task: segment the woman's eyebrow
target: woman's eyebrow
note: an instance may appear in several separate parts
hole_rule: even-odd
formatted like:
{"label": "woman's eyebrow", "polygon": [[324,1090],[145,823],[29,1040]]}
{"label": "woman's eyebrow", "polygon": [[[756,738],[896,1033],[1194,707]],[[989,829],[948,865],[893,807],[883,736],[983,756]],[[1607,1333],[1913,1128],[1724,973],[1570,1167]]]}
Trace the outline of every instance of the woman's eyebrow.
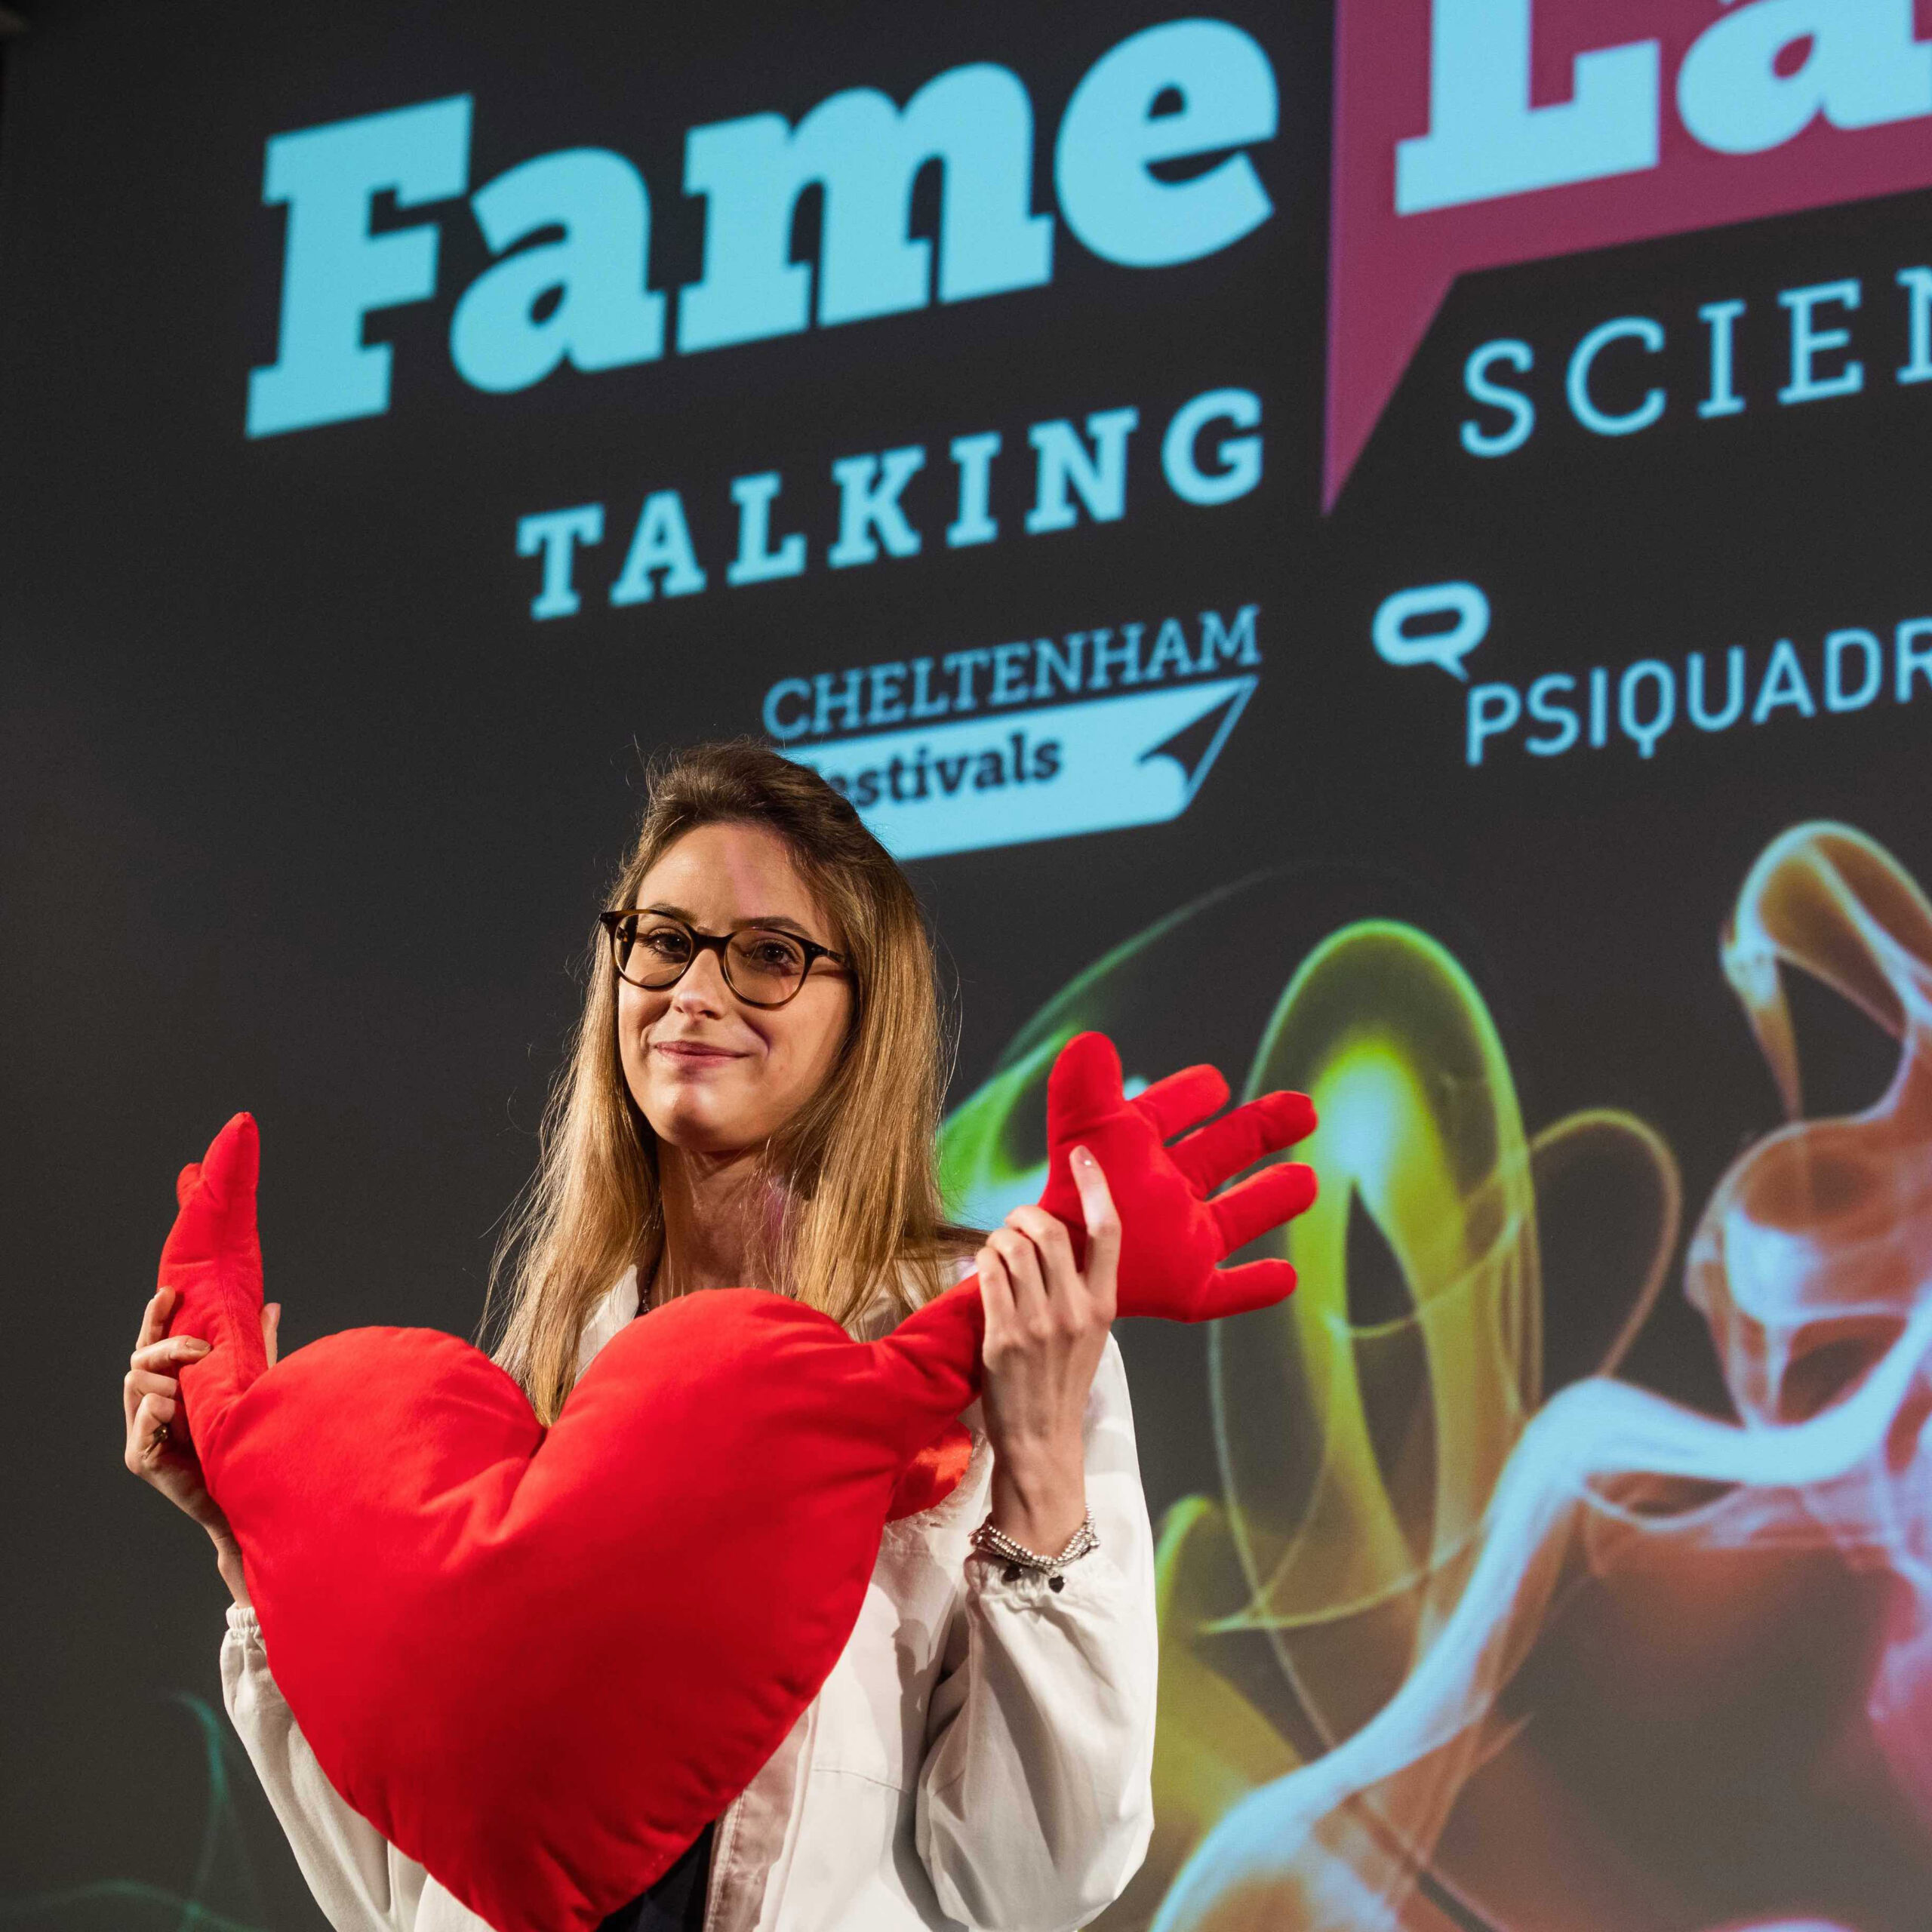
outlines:
{"label": "woman's eyebrow", "polygon": [[[814,938],[808,928],[787,915],[758,915],[734,921],[731,929],[734,931],[752,927],[758,927],[788,931],[809,941]],[[638,909],[674,918],[695,928],[697,923],[694,915],[680,907],[660,902]]]}

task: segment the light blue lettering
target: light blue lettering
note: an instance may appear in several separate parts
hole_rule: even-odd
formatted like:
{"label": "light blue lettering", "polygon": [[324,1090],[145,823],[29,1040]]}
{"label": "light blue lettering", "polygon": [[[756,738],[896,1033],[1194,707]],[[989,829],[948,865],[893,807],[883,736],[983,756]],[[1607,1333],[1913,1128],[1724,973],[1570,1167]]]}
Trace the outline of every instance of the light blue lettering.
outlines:
{"label": "light blue lettering", "polygon": [[945,534],[949,548],[991,542],[998,536],[998,522],[989,513],[990,465],[1002,445],[998,432],[987,432],[954,438],[949,451],[960,473],[957,517]]}
{"label": "light blue lettering", "polygon": [[1466,419],[1460,427],[1463,447],[1472,455],[1487,458],[1504,457],[1523,446],[1533,432],[1536,420],[1535,407],[1527,395],[1494,381],[1489,372],[1500,363],[1526,374],[1534,367],[1534,351],[1527,343],[1514,340],[1499,340],[1480,346],[1469,358],[1464,372],[1465,386],[1473,401],[1506,411],[1511,420],[1507,427],[1491,432],[1473,420]]}
{"label": "light blue lettering", "polygon": [[362,322],[371,312],[423,300],[435,292],[438,231],[432,223],[371,235],[369,223],[374,197],[387,189],[405,209],[461,195],[467,186],[471,100],[464,95],[274,137],[267,142],[263,202],[288,205],[277,361],[250,371],[246,428],[251,437],[384,413],[389,405],[392,350],[387,344],[364,345]]}
{"label": "light blue lettering", "polygon": [[880,540],[892,555],[903,557],[917,554],[921,546],[920,534],[907,522],[898,498],[906,481],[924,465],[924,448],[909,446],[884,452],[839,460],[832,465],[832,475],[841,488],[840,537],[826,556],[833,568],[868,564],[878,558]]}
{"label": "light blue lettering", "polygon": [[734,478],[729,491],[740,512],[738,555],[727,568],[727,583],[732,586],[798,575],[806,566],[806,544],[803,534],[792,532],[774,550],[770,543],[770,508],[783,485],[778,472],[768,472]]}
{"label": "light blue lettering", "polygon": [[1860,392],[1864,386],[1863,363],[1849,359],[1836,375],[1820,378],[1816,370],[1817,357],[1824,352],[1847,348],[1852,339],[1848,329],[1817,329],[1814,320],[1816,310],[1824,305],[1838,306],[1856,312],[1862,303],[1862,285],[1856,279],[1850,279],[1780,292],[1778,300],[1790,314],[1791,381],[1779,392],[1779,401],[1785,405]]}
{"label": "light blue lettering", "polygon": [[[665,298],[645,288],[650,210],[645,184],[630,162],[606,149],[581,149],[546,155],[500,175],[471,198],[484,238],[498,256],[531,235],[559,225],[565,230],[561,240],[520,249],[484,273],[464,293],[453,316],[451,342],[455,368],[475,387],[497,393],[520,390],[538,382],[567,359],[579,369],[594,372],[649,360],[663,352]],[[540,321],[536,309],[554,291],[559,298]]]}
{"label": "light blue lettering", "polygon": [[780,681],[768,690],[763,705],[763,720],[768,734],[782,743],[803,736],[811,728],[810,709],[799,709],[788,718],[780,715],[780,706],[793,699],[808,707],[813,696],[811,686],[804,680],[794,678]]}
{"label": "light blue lettering", "polygon": [[1816,707],[1793,645],[1790,639],[1780,639],[1774,647],[1752,712],[1752,721],[1754,725],[1764,724],[1774,709],[1790,706],[1807,718],[1815,716]]}
{"label": "light blue lettering", "polygon": [[651,600],[654,594],[653,575],[663,571],[663,592],[667,596],[691,595],[703,590],[707,580],[695,558],[679,493],[674,490],[652,493],[644,504],[623,572],[609,594],[612,605],[623,606]]}
{"label": "light blue lettering", "polygon": [[1607,413],[1595,404],[1590,392],[1590,377],[1598,355],[1614,342],[1634,339],[1649,353],[1660,352],[1666,340],[1663,326],[1647,317],[1626,317],[1607,321],[1589,332],[1580,343],[1571,360],[1567,377],[1567,392],[1572,411],[1583,426],[1603,436],[1619,436],[1638,432],[1654,424],[1664,413],[1667,399],[1662,388],[1652,388],[1635,409],[1620,414]]}
{"label": "light blue lettering", "polygon": [[1201,643],[1195,669],[1201,672],[1212,672],[1220,661],[1244,666],[1258,665],[1261,660],[1256,637],[1258,605],[1241,606],[1231,626],[1226,623],[1217,611],[1201,612]]}
{"label": "light blue lettering", "polygon": [[1706,419],[1743,414],[1746,405],[1734,387],[1734,337],[1736,321],[1746,312],[1747,304],[1741,300],[1732,300],[1706,304],[1699,309],[1700,318],[1706,323],[1710,335],[1710,392],[1699,406],[1699,417]]}
{"label": "light blue lettering", "polygon": [[[1619,682],[1618,702],[1619,724],[1626,736],[1638,744],[1641,755],[1647,759],[1652,756],[1656,743],[1675,720],[1676,703],[1675,675],[1669,666],[1658,660],[1645,660],[1627,667]],[[1654,707],[1647,720],[1639,715],[1640,694],[1646,684],[1654,686],[1657,694]]]}
{"label": "light blue lettering", "polygon": [[817,320],[827,325],[924,307],[933,281],[931,243],[909,235],[913,180],[926,161],[944,164],[937,298],[945,303],[1045,284],[1051,278],[1052,216],[1031,214],[1032,108],[1023,85],[1005,68],[978,63],[947,70],[920,88],[902,112],[886,94],[865,88],[832,95],[792,128],[781,115],[768,112],[692,129],[687,137],[685,191],[708,198],[704,276],[679,297],[678,348],[688,352],[801,331],[808,324],[812,269],[789,259],[793,211],[800,192],[814,182],[823,188],[823,242],[818,265]]}
{"label": "light blue lettering", "polygon": [[[1866,629],[1849,629],[1832,632],[1826,638],[1824,688],[1826,706],[1832,713],[1862,709],[1875,700],[1883,682],[1883,652],[1878,638]],[[1862,680],[1855,689],[1847,688],[1844,661],[1847,651],[1857,651],[1863,658]]]}
{"label": "light blue lettering", "polygon": [[1921,266],[1899,270],[1897,281],[1907,291],[1909,303],[1909,355],[1908,362],[1897,371],[1897,380],[1903,386],[1932,382],[1932,268]]}
{"label": "light blue lettering", "polygon": [[1469,691],[1466,709],[1466,759],[1471,767],[1480,766],[1484,760],[1484,746],[1487,740],[1513,728],[1518,719],[1522,709],[1521,695],[1512,685],[1494,681],[1472,686]]}
{"label": "light blue lettering", "polygon": [[1138,411],[1130,408],[1092,414],[1086,420],[1086,430],[1094,445],[1091,453],[1070,422],[1059,420],[1034,424],[1028,434],[1037,455],[1035,503],[1024,521],[1029,534],[1072,528],[1078,520],[1069,491],[1077,492],[1094,521],[1118,520],[1124,513],[1127,437],[1138,424]]}
{"label": "light blue lettering", "polygon": [[[1859,128],[1932,114],[1932,45],[1916,40],[1913,0],[1750,0],[1706,29],[1689,50],[1679,70],[1677,89],[1678,110],[1687,131],[1704,146],[1727,155],[1755,153],[1783,146],[1821,114],[1836,128]],[[1783,58],[1788,48],[1802,45],[1805,57],[1787,70]]]}
{"label": "light blue lettering", "polygon": [[1183,406],[1172,418],[1162,442],[1162,463],[1168,481],[1177,496],[1190,503],[1211,506],[1232,501],[1254,489],[1262,475],[1262,439],[1257,435],[1224,437],[1215,446],[1215,469],[1204,472],[1198,465],[1195,445],[1202,430],[1211,423],[1225,420],[1240,429],[1253,429],[1261,420],[1261,401],[1253,392],[1236,388],[1208,391]]}
{"label": "light blue lettering", "polygon": [[1397,144],[1395,208],[1401,216],[1655,168],[1659,161],[1660,46],[1655,38],[1580,54],[1574,60],[1569,100],[1540,107],[1531,106],[1532,0],[1432,0],[1429,133]]}
{"label": "light blue lettering", "polygon": [[[1272,205],[1249,158],[1235,153],[1180,182],[1164,180],[1150,171],[1154,166],[1272,140],[1278,129],[1275,78],[1263,50],[1250,35],[1226,22],[1187,19],[1149,28],[1123,41],[1097,61],[1074,91],[1063,117],[1056,146],[1055,185],[1063,218],[1085,246],[1101,259],[1129,266],[1152,267],[1192,260],[1227,247],[1268,219]],[[1177,93],[1181,103],[1174,112],[1155,111],[1162,94]]]}
{"label": "light blue lettering", "polygon": [[1932,617],[1902,622],[1895,632],[1895,700],[1900,703],[1909,702],[1914,695],[1912,687],[1915,677],[1924,676],[1929,688],[1932,688],[1932,643],[1920,644],[1919,639],[1932,639]]}
{"label": "light blue lettering", "polygon": [[530,608],[532,617],[540,620],[574,614],[580,609],[580,599],[573,584],[574,550],[576,544],[594,545],[601,541],[604,532],[604,509],[599,503],[523,516],[518,525],[517,554],[527,557],[541,554],[543,560],[543,589]]}
{"label": "light blue lettering", "polygon": [[1556,728],[1552,735],[1526,737],[1525,748],[1538,756],[1555,756],[1568,750],[1578,741],[1581,728],[1577,715],[1569,706],[1558,702],[1558,695],[1575,690],[1575,678],[1567,674],[1550,674],[1537,678],[1528,689],[1528,709],[1531,717]]}
{"label": "light blue lettering", "polygon": [[1717,712],[1707,710],[1705,706],[1705,660],[1702,653],[1690,653],[1687,661],[1687,712],[1693,723],[1701,730],[1712,733],[1730,728],[1743,714],[1746,688],[1746,654],[1742,646],[1732,646],[1727,651],[1727,690],[1724,708]]}

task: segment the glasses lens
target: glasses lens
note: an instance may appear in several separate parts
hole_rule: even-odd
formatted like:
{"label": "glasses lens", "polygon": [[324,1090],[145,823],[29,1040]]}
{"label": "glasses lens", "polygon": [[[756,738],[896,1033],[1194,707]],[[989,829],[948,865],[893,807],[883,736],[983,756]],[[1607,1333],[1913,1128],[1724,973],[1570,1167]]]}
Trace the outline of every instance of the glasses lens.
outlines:
{"label": "glasses lens", "polygon": [[734,936],[727,949],[727,976],[734,990],[749,1002],[774,1005],[790,998],[798,989],[807,973],[808,955],[798,941],[783,932],[751,928]]}
{"label": "glasses lens", "polygon": [[619,971],[633,983],[649,989],[671,985],[685,971],[693,955],[694,943],[689,931],[674,921],[648,916],[621,921],[617,928],[616,947]]}

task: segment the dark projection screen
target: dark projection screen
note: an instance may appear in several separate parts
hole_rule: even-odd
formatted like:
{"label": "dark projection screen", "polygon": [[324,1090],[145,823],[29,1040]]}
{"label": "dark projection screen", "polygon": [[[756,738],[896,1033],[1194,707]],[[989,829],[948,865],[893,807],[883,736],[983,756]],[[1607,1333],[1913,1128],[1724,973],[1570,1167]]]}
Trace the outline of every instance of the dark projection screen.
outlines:
{"label": "dark projection screen", "polygon": [[1123,1334],[1160,1553],[1163,1651],[1154,1845],[1106,1927],[1921,1932],[1932,1918],[1932,7],[1909,0],[1435,0],[905,7],[44,3],[6,49],[0,145],[0,555],[11,1491],[0,1917],[48,1930],[321,1924],[219,1705],[222,1591],[205,1540],[122,1470],[114,1404],[183,1162],[238,1107],[262,1122],[267,1263],[288,1346],[373,1321],[472,1331],[651,752],[715,734],[762,737],[840,783],[911,869],[942,939],[964,1021],[944,1152],[958,1211],[984,1222],[1038,1189],[1045,1064],[1071,1030],[1103,1027],[1143,1081],[1192,1060],[1315,1096],[1322,1200],[1288,1240],[1297,1297],[1208,1333],[1131,1324]]}

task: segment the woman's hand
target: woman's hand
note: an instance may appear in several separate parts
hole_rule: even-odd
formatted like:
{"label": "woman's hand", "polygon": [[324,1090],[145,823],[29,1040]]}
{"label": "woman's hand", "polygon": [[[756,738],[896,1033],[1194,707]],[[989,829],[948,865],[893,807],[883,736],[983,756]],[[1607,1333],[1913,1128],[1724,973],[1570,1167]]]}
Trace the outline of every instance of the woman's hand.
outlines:
{"label": "woman's hand", "polygon": [[[148,1302],[124,1385],[125,1460],[127,1469],[155,1488],[205,1529],[217,1547],[219,1569],[238,1604],[248,1602],[238,1549],[224,1515],[208,1491],[198,1459],[184,1429],[174,1429],[180,1400],[180,1370],[209,1352],[209,1344],[192,1336],[166,1337],[163,1332],[174,1306],[175,1291],[163,1287]],[[269,1365],[276,1360],[280,1304],[269,1303],[262,1310],[262,1333]]]}
{"label": "woman's hand", "polygon": [[985,1315],[983,1407],[994,1455],[991,1518],[995,1527],[1041,1555],[1055,1556],[1072,1538],[1086,1515],[1082,1423],[1089,1392],[1114,1316],[1121,1224],[1100,1164],[1084,1146],[1074,1149],[1070,1163],[1088,1235],[1085,1269],[1076,1265],[1068,1231],[1057,1217],[1033,1204],[1016,1208],[980,1251],[976,1260]]}

